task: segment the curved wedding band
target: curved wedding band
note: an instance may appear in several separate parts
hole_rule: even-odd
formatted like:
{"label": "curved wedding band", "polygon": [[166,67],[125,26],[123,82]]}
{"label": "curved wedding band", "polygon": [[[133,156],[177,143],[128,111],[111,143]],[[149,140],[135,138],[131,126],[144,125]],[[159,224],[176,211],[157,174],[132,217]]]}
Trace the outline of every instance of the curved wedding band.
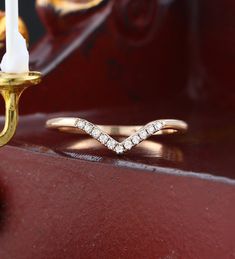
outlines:
{"label": "curved wedding band", "polygon": [[[94,138],[109,149],[119,154],[123,154],[139,144],[143,141],[155,135],[161,135],[177,133],[183,133],[187,131],[188,127],[187,123],[180,120],[168,119],[152,121],[144,126],[142,125],[127,126],[109,125],[96,125],[84,119],[78,118],[71,118],[66,117],[62,118],[57,118],[46,121],[46,127],[50,129],[57,129],[64,132],[70,133],[83,134],[87,134]],[[123,142],[119,142],[111,136],[128,137]]]}

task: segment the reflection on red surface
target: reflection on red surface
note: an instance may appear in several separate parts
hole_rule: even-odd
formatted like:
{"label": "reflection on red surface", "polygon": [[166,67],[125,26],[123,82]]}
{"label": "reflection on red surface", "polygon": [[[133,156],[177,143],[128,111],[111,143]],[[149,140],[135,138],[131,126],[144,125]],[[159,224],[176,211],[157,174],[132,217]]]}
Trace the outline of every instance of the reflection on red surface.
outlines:
{"label": "reflection on red surface", "polygon": [[[179,162],[183,162],[183,155],[182,151],[178,148],[172,147],[170,147],[161,143],[159,143],[153,140],[147,140],[136,147],[141,154],[143,154],[144,159],[145,158],[159,158],[168,161]],[[85,139],[74,141],[71,143],[67,143],[63,146],[61,148],[66,154],[75,152],[76,153],[85,153],[90,151],[91,150],[98,152],[104,152],[105,147],[100,144],[100,143],[93,139],[89,139],[85,138]]]}

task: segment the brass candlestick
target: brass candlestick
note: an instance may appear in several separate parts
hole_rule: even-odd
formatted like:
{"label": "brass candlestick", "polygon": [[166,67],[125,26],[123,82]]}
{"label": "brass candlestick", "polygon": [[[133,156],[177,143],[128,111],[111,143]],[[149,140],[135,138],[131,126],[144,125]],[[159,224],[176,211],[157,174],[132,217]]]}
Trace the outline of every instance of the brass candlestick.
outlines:
{"label": "brass candlestick", "polygon": [[18,110],[19,100],[22,94],[28,87],[39,84],[41,81],[41,72],[31,72],[20,74],[16,74],[6,73],[0,72],[0,93],[3,97],[5,102],[5,124],[4,128],[0,134],[0,147],[5,145],[11,140],[15,133],[18,123]]}

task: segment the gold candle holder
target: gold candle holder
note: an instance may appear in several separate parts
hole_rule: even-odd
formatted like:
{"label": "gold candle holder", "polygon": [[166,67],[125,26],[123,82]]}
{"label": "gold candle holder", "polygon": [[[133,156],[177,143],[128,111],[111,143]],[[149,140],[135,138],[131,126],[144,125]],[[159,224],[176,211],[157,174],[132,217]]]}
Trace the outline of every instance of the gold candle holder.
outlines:
{"label": "gold candle holder", "polygon": [[6,145],[13,137],[16,131],[18,123],[18,118],[19,114],[18,111],[19,101],[22,94],[28,87],[36,85],[41,82],[41,72],[30,72],[21,74],[17,74],[7,73],[0,72],[0,94],[2,95],[5,102],[5,125],[0,135],[0,147]]}

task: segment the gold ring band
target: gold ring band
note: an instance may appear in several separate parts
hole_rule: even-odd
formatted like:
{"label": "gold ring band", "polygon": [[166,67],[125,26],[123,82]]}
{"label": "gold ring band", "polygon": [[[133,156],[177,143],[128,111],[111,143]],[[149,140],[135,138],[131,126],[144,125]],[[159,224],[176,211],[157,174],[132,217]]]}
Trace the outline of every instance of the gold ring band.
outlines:
{"label": "gold ring band", "polygon": [[[143,141],[155,135],[163,135],[177,133],[184,133],[187,131],[188,127],[187,123],[183,121],[179,120],[169,119],[159,120],[153,121],[144,126],[142,125],[127,126],[109,125],[96,125],[84,119],[78,118],[72,118],[65,117],[61,118],[57,118],[46,121],[46,127],[50,129],[56,129],[65,132],[69,133],[82,134],[82,135],[87,134],[94,138],[109,149],[119,154],[123,154],[139,144]],[[113,136],[126,137],[128,138],[121,142],[119,142],[111,137]]]}

